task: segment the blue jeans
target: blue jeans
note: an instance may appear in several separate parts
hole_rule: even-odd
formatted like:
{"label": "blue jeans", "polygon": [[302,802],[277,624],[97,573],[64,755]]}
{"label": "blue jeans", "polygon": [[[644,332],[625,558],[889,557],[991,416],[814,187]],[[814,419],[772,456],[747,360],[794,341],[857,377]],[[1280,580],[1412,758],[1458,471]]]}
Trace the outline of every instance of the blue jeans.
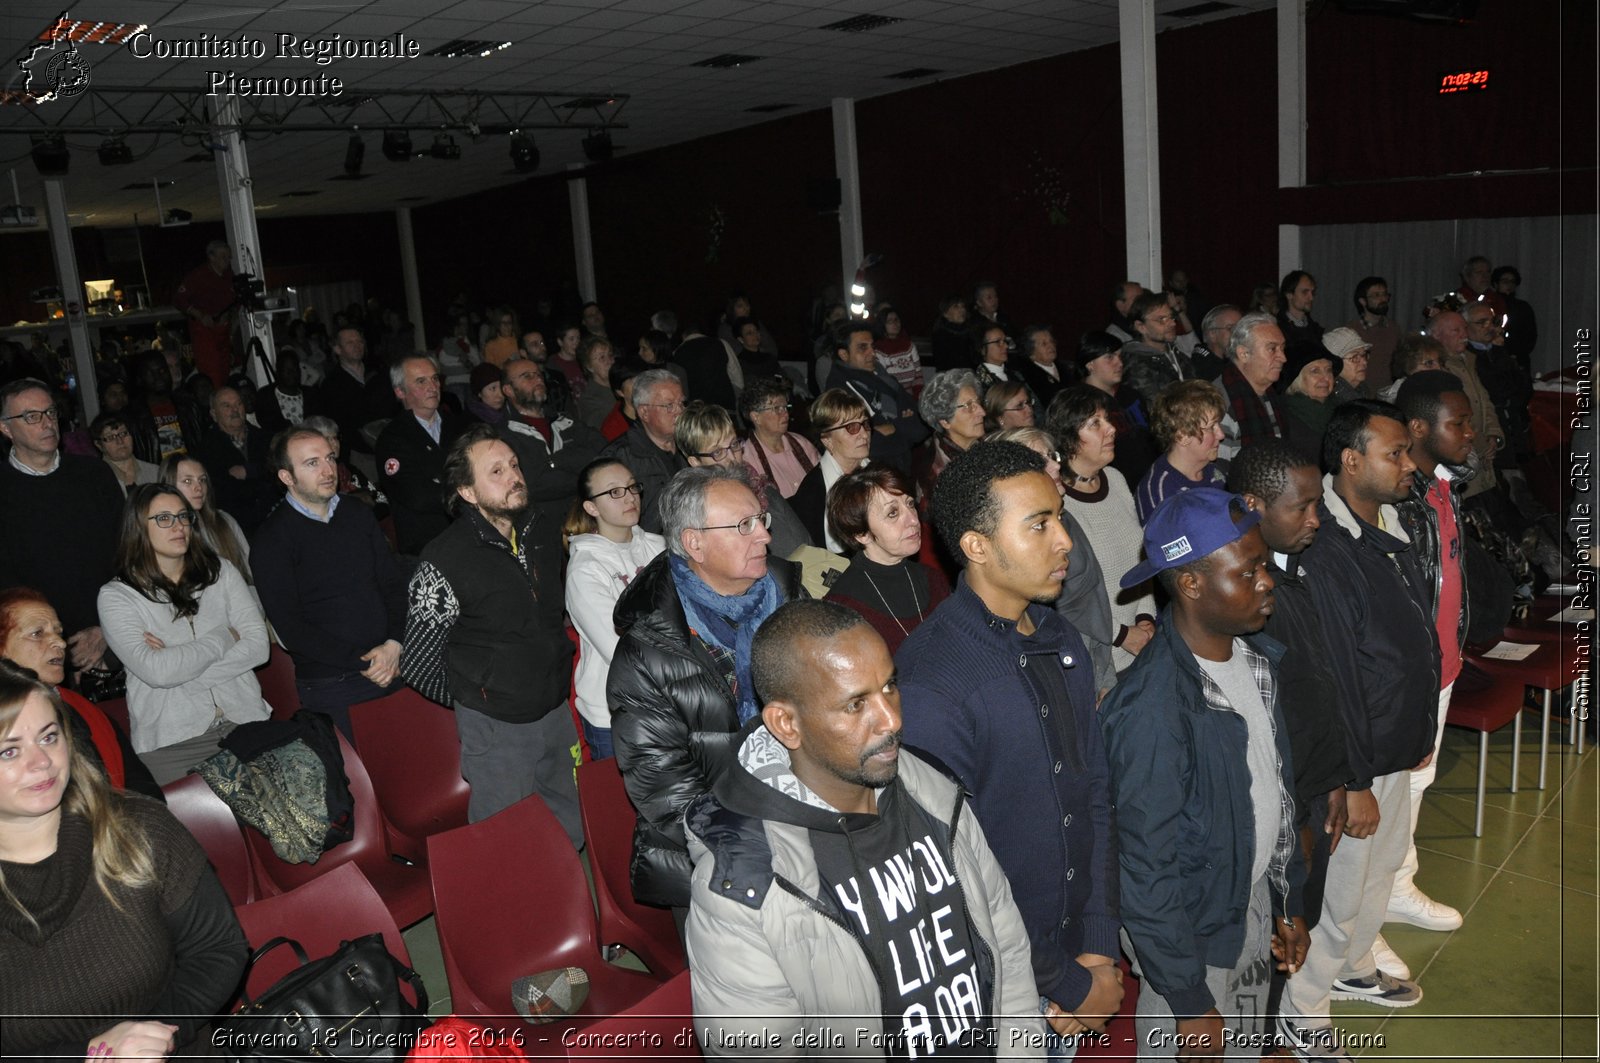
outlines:
{"label": "blue jeans", "polygon": [[309,679],[298,679],[296,684],[302,708],[326,714],[354,747],[355,743],[350,717],[350,706],[384,696],[399,688],[399,680],[389,688],[380,687],[357,671],[334,676]]}
{"label": "blue jeans", "polygon": [[614,749],[611,729],[599,727],[584,719],[582,725],[585,740],[589,746],[592,760],[608,759],[614,757]]}

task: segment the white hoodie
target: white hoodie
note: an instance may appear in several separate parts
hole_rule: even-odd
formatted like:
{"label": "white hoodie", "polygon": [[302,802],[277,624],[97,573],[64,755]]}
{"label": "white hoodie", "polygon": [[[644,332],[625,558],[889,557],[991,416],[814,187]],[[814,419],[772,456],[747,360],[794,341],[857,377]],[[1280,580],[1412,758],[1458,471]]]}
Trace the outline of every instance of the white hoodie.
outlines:
{"label": "white hoodie", "polygon": [[618,640],[612,616],[620,595],[642,568],[665,549],[664,537],[635,528],[630,542],[618,544],[597,533],[582,534],[571,538],[565,589],[567,612],[580,637],[580,652],[575,679],[576,704],[581,717],[593,726],[610,729],[611,716],[606,699],[607,675]]}

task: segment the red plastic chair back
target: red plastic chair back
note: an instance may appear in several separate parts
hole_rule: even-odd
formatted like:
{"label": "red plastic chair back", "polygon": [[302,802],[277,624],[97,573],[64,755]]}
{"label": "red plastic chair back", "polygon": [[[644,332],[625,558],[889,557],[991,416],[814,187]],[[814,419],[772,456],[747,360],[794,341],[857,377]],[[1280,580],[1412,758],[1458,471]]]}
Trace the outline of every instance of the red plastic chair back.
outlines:
{"label": "red plastic chair back", "polygon": [[270,643],[268,663],[255,670],[263,699],[272,707],[272,719],[288,720],[301,708],[296,682],[296,675],[292,657],[274,641]]}
{"label": "red plastic chair back", "polygon": [[689,970],[684,970],[626,1010],[586,1025],[569,1037],[566,1049],[568,1058],[701,1058],[701,1053],[694,1032],[694,1018]]}
{"label": "red plastic chair back", "polygon": [[[593,1014],[614,1014],[632,1005],[660,983],[657,979],[608,964],[601,955],[588,883],[569,838],[541,799],[535,794],[480,822],[429,837],[427,845],[437,930],[449,984],[453,1011],[486,1017],[517,1016],[511,1001],[511,986],[517,978],[567,966],[582,967],[590,976],[590,990],[584,1011]],[[540,1026],[540,1034],[557,1032],[549,1026]]]}
{"label": "red plastic chair back", "polygon": [[629,873],[632,854],[632,836],[637,817],[614,758],[589,762],[578,768],[578,787],[584,833],[587,841],[598,906],[600,939],[608,944],[619,943],[628,947],[656,974],[672,974],[686,969],[687,961],[670,911],[638,903],[632,895]]}
{"label": "red plastic chair back", "polygon": [[[403,937],[381,898],[355,864],[345,864],[284,894],[234,907],[236,915],[252,951],[279,935],[297,941],[313,961],[334,953],[342,942],[372,933],[381,933],[388,951],[408,967],[411,963]],[[268,953],[246,973],[245,991],[254,998],[299,966],[297,958],[290,947],[282,945]],[[417,1003],[409,985],[401,990],[412,1003]]]}
{"label": "red plastic chair back", "polygon": [[122,729],[123,733],[131,736],[132,732],[130,716],[126,699],[120,697],[94,703],[102,712]]}
{"label": "red plastic chair back", "polygon": [[319,877],[346,863],[355,863],[382,898],[399,926],[406,927],[428,915],[431,909],[426,870],[393,860],[387,842],[387,828],[364,763],[341,733],[338,739],[353,804],[352,839],[322,854],[315,864],[288,863],[277,856],[266,838],[253,828],[246,828],[246,837],[265,882],[272,884],[280,894]]}
{"label": "red plastic chair back", "polygon": [[408,687],[381,698],[351,706],[352,728],[380,807],[394,829],[419,850],[427,836],[466,825],[470,789],[460,773],[460,749],[455,713],[423,697]]}
{"label": "red plastic chair back", "polygon": [[254,901],[264,893],[257,881],[257,871],[240,824],[231,809],[198,774],[191,774],[162,787],[168,809],[189,831],[201,845],[231,903],[239,905]]}

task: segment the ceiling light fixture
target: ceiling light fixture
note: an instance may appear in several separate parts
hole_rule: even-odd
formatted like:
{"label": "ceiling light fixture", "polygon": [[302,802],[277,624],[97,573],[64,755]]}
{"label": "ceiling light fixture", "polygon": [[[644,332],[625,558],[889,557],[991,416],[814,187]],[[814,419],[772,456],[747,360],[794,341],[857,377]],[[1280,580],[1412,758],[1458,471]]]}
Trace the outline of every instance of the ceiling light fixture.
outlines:
{"label": "ceiling light fixture", "polygon": [[614,148],[609,131],[603,129],[592,132],[584,137],[582,145],[585,156],[592,162],[598,163],[607,161],[612,157]]}
{"label": "ceiling light fixture", "polygon": [[538,170],[541,160],[541,155],[532,136],[515,130],[510,137],[509,152],[514,169],[519,173],[531,173]]}
{"label": "ceiling light fixture", "polygon": [[107,166],[131,164],[133,157],[131,150],[120,137],[109,137],[98,147],[98,157],[101,164]]}
{"label": "ceiling light fixture", "polygon": [[430,156],[436,159],[449,160],[459,160],[461,156],[460,146],[455,142],[453,136],[439,132],[429,150]]}
{"label": "ceiling light fixture", "polygon": [[400,162],[409,161],[413,153],[413,147],[409,131],[405,130],[386,130],[383,135],[382,150],[384,156],[391,161]]}
{"label": "ceiling light fixture", "polygon": [[48,134],[33,134],[31,153],[34,164],[39,174],[46,177],[65,176],[68,172],[70,165],[70,152],[62,136]]}

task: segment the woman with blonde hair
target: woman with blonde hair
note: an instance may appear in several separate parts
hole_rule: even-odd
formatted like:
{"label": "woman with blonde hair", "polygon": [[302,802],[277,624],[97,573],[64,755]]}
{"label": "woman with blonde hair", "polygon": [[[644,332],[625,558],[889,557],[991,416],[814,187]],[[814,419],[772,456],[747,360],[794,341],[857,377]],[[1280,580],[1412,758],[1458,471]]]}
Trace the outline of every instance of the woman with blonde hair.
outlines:
{"label": "woman with blonde hair", "polygon": [[167,457],[160,466],[159,482],[176,488],[196,513],[195,525],[200,536],[217,556],[230,562],[248,584],[253,582],[249,562],[249,544],[244,532],[234,517],[214,504],[208,473],[200,461],[182,454],[174,454]]}
{"label": "woman with blonde hair", "polygon": [[201,536],[193,533],[197,513],[174,486],[159,484],[138,486],[125,509],[116,560],[117,577],[100,588],[98,610],[107,644],[127,668],[127,698],[134,748],[161,786],[175,780],[219,750],[221,742],[237,723],[265,719],[271,714],[252,670],[268,661],[267,625],[250,589],[232,563],[217,556]]}
{"label": "woman with blonde hair", "polygon": [[822,450],[821,460],[803,478],[790,499],[791,506],[799,517],[812,542],[836,554],[843,554],[843,546],[829,534],[826,525],[826,504],[828,492],[841,477],[869,464],[868,456],[872,440],[871,412],[864,402],[851,391],[839,387],[823,391],[810,405],[809,418]]}
{"label": "woman with blonde hair", "polygon": [[1227,474],[1216,462],[1224,435],[1221,425],[1227,411],[1227,405],[1220,391],[1207,381],[1189,380],[1167,386],[1155,398],[1150,409],[1150,428],[1163,453],[1153,463],[1134,491],[1139,522],[1144,523],[1166,497],[1197,487],[1223,485]]}
{"label": "woman with blonde hair", "polygon": [[65,707],[56,691],[25,668],[0,661],[0,971],[1,1056],[142,1061],[207,1052],[209,1019],[231,999],[249,951],[228,899],[196,840],[158,801],[110,789],[100,771],[74,745]]}

